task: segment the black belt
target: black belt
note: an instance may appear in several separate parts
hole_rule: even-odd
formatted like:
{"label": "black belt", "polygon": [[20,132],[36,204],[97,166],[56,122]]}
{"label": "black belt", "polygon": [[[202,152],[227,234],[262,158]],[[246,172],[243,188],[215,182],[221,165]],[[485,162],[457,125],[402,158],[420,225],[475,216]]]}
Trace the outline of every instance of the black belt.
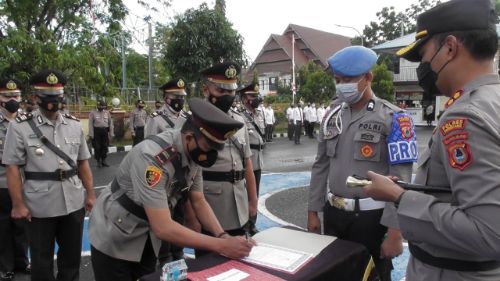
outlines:
{"label": "black belt", "polygon": [[135,127],[133,128],[135,129],[144,129],[144,126],[137,126]]}
{"label": "black belt", "polygon": [[65,170],[57,169],[56,171],[52,172],[34,172],[24,171],[24,175],[26,180],[46,180],[59,181],[63,181],[69,178],[78,174],[78,169]]}
{"label": "black belt", "polygon": [[498,268],[500,267],[500,261],[467,261],[448,258],[436,257],[428,253],[419,247],[409,242],[409,249],[411,254],[416,258],[422,262],[430,265],[436,267],[449,270],[470,272],[475,271],[486,271]]}
{"label": "black belt", "polygon": [[224,181],[233,183],[237,181],[241,181],[245,176],[245,172],[244,170],[238,171],[232,170],[228,172],[219,172],[207,171],[203,171],[203,180],[206,181]]}
{"label": "black belt", "polygon": [[259,150],[259,151],[264,149],[264,144],[250,144],[250,148],[252,149]]}
{"label": "black belt", "polygon": [[[118,203],[126,210],[130,213],[141,219],[148,221],[148,218],[145,211],[143,207],[137,204],[124,193],[122,195],[117,198]],[[114,193],[120,190],[120,187],[116,180],[117,179],[114,179],[111,185],[111,189],[112,193]]]}

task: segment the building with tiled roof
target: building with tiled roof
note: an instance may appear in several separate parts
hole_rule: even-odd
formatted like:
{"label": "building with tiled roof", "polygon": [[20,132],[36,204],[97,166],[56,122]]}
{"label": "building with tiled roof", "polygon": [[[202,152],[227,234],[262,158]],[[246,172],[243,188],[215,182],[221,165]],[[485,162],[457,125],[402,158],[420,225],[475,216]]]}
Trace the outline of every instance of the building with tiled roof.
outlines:
{"label": "building with tiled roof", "polygon": [[261,94],[264,95],[271,94],[276,91],[278,83],[291,86],[292,76],[292,58],[293,54],[292,45],[293,34],[295,38],[294,54],[296,71],[311,60],[323,67],[327,67],[327,59],[336,52],[343,48],[351,45],[351,38],[336,34],[310,28],[293,24],[289,24],[282,35],[271,34],[253,63],[245,72],[245,80],[250,81],[253,77],[253,73],[257,72],[259,81]]}

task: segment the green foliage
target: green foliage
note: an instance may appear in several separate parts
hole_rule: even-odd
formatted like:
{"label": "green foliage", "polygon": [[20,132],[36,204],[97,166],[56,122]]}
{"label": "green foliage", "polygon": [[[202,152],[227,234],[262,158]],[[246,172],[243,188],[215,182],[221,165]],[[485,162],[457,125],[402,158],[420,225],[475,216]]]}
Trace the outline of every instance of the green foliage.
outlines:
{"label": "green foliage", "polygon": [[328,73],[318,65],[311,60],[306,65],[302,66],[299,70],[298,82],[299,84],[298,94],[296,97],[296,102],[300,99],[305,102],[323,102],[329,100],[333,98],[335,94],[335,83],[332,75]]}
{"label": "green foliage", "polygon": [[381,63],[376,65],[372,70],[373,76],[374,76],[371,87],[376,96],[391,102],[394,102],[394,88],[392,76],[387,67],[386,62]]}
{"label": "green foliage", "polygon": [[380,44],[386,41],[395,39],[401,36],[401,33],[409,33],[415,31],[416,17],[421,13],[440,3],[440,0],[419,0],[417,4],[413,4],[403,12],[396,12],[394,7],[385,7],[376,14],[378,21],[376,22],[372,21],[367,25],[365,27],[363,31],[364,43],[365,46],[370,47]]}
{"label": "green foliage", "polygon": [[233,29],[232,24],[227,20],[223,14],[218,11],[209,9],[205,2],[197,9],[189,9],[183,14],[176,17],[170,31],[163,34],[169,38],[166,48],[162,50],[163,60],[167,68],[171,70],[173,76],[179,76],[183,77],[189,81],[195,81],[199,79],[199,71],[213,64],[223,61],[232,60],[245,66],[245,55],[242,47],[243,43],[243,39],[237,31]]}

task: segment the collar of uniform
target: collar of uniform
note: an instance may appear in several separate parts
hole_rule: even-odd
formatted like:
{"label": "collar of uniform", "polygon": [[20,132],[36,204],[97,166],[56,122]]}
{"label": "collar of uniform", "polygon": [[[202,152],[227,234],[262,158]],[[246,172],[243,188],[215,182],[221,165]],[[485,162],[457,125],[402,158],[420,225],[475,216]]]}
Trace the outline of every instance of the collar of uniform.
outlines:
{"label": "collar of uniform", "polygon": [[62,114],[58,113],[58,116],[55,124],[51,122],[48,118],[43,115],[40,110],[37,110],[33,115],[33,119],[34,119],[37,126],[40,126],[46,124],[53,126],[57,125],[61,123],[66,125],[67,123],[66,119],[64,118]]}
{"label": "collar of uniform", "polygon": [[184,147],[182,141],[182,135],[180,131],[181,130],[174,130],[173,133],[173,144],[176,149],[180,154],[181,159],[182,163],[182,167],[185,167],[189,165],[190,164],[188,161],[187,156],[184,150]]}
{"label": "collar of uniform", "polygon": [[481,86],[493,84],[500,84],[500,79],[498,74],[487,74],[477,77],[475,80],[471,81],[464,86],[463,90],[464,94],[466,94],[475,90]]}

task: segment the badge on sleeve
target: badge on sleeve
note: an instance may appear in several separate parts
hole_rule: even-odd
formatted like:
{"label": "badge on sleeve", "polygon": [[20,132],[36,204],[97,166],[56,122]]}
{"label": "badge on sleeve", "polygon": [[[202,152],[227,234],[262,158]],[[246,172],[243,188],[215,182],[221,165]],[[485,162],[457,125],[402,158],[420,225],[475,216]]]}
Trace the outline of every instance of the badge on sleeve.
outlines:
{"label": "badge on sleeve", "polygon": [[389,155],[389,164],[396,164],[416,162],[418,157],[418,153],[416,137],[412,118],[404,112],[394,113],[393,116],[391,132],[387,138],[387,142]]}
{"label": "badge on sleeve", "polygon": [[462,142],[457,142],[459,143],[454,143],[450,145],[447,147],[448,151],[448,158],[450,166],[456,169],[458,169],[462,171],[469,166],[472,162],[472,155],[470,151],[470,147],[468,143]]}
{"label": "badge on sleeve", "polygon": [[160,181],[162,174],[162,170],[154,166],[149,166],[146,168],[145,175],[145,179],[148,186],[149,187],[153,188]]}
{"label": "badge on sleeve", "polygon": [[368,144],[361,146],[361,154],[366,158],[370,158],[374,155],[374,151],[372,146]]}
{"label": "badge on sleeve", "polygon": [[455,131],[460,130],[460,131],[465,129],[467,121],[467,119],[463,118],[458,118],[456,119],[452,119],[445,122],[440,128],[441,133],[444,137],[445,136],[451,132]]}

